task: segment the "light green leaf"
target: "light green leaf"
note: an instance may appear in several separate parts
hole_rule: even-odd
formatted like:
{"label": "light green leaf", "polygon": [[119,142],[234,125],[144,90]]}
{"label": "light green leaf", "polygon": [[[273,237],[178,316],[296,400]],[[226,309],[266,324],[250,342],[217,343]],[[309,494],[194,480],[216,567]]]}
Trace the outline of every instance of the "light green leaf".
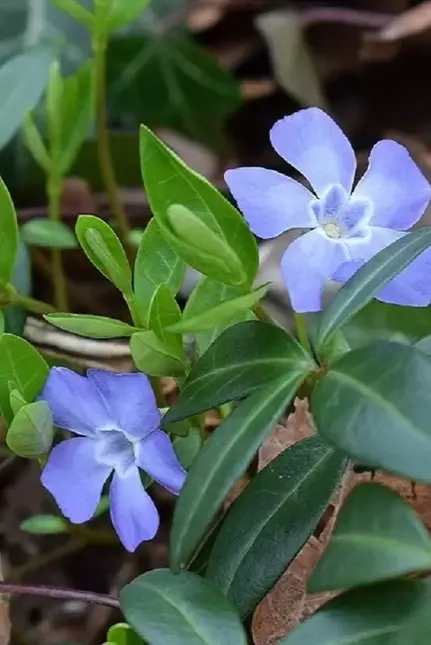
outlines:
{"label": "light green leaf", "polygon": [[34,117],[32,113],[28,113],[23,121],[22,130],[24,142],[35,160],[47,174],[51,164],[48,152],[36,124]]}
{"label": "light green leaf", "polygon": [[243,474],[262,442],[272,429],[294,396],[305,375],[303,371],[296,369],[251,395],[237,406],[234,410],[211,435],[204,445],[191,468],[175,508],[170,538],[170,558],[172,571],[178,571],[187,567],[204,538],[223,501],[237,479]]}
{"label": "light green leaf", "polygon": [[169,247],[160,231],[157,221],[153,217],[146,228],[141,238],[134,268],[134,292],[142,307],[147,311],[154,292],[160,284],[166,284],[174,297],[180,288],[184,278],[186,266],[183,260]]}
{"label": "light green leaf", "polygon": [[153,376],[184,376],[185,372],[185,366],[181,359],[173,355],[165,345],[158,338],[152,330],[142,332],[137,332],[131,337],[130,344],[131,353],[136,366],[139,370]]}
{"label": "light green leaf", "polygon": [[147,195],[152,209],[161,231],[167,242],[190,266],[214,279],[234,285],[252,284],[256,275],[258,260],[256,241],[241,215],[210,183],[186,166],[179,157],[160,141],[148,128],[142,127],[140,140],[141,166]]}
{"label": "light green leaf", "polygon": [[99,218],[91,215],[80,215],[77,221],[75,231],[80,244],[88,258],[105,277],[109,280],[127,297],[132,297],[132,277],[129,263],[123,247],[117,235],[109,225]]}
{"label": "light green leaf", "polygon": [[95,17],[96,23],[100,23],[99,29],[104,33],[108,34],[115,30],[123,27],[137,18],[142,12],[148,4],[150,0],[127,0],[127,3],[122,0],[94,0],[95,12]]}
{"label": "light green leaf", "polygon": [[164,422],[170,422],[189,417],[229,401],[241,398],[255,390],[281,377],[300,372],[310,372],[314,366],[312,359],[290,335],[280,328],[257,321],[248,321],[231,327],[221,334],[202,357],[195,363],[180,395],[164,418]]}
{"label": "light green leaf", "polygon": [[332,334],[349,320],[378,294],[381,289],[397,275],[431,244],[431,228],[421,228],[404,236],[384,249],[365,264],[341,289],[322,315],[316,336],[316,344],[318,348],[324,344]]}
{"label": "light green leaf", "polygon": [[392,490],[377,483],[364,483],[356,486],[345,501],[338,515],[336,525],[329,542],[309,581],[308,588],[310,592],[331,591],[369,584],[426,570],[431,568],[431,539],[427,529],[408,503]]}
{"label": "light green leaf", "polygon": [[[318,612],[302,623],[289,634],[279,641],[278,645],[309,645],[313,643],[320,645],[429,645],[430,626],[429,605],[431,597],[429,583],[417,580],[400,580],[351,591],[337,597],[324,605]],[[421,628],[426,623],[425,630]]]}
{"label": "light green leaf", "polygon": [[[17,218],[14,206],[9,191],[0,177],[0,272],[0,281],[4,286],[11,280],[14,269],[17,256],[19,241]],[[0,120],[0,130],[2,128]]]}
{"label": "light green leaf", "polygon": [[431,335],[423,338],[415,344],[415,347],[426,354],[426,355],[431,356]]}
{"label": "light green leaf", "polygon": [[264,285],[248,293],[225,301],[201,313],[191,317],[188,316],[186,310],[181,321],[169,327],[169,331],[179,333],[191,333],[210,329],[217,325],[222,325],[227,323],[239,314],[243,315],[261,300],[264,296],[268,289],[269,285]]}
{"label": "light green leaf", "polygon": [[17,412],[12,421],[8,430],[6,438],[6,442],[10,450],[21,457],[30,458],[35,458],[43,455],[49,452],[53,441],[54,431],[52,414],[49,406],[46,401],[38,401],[25,405]]}
{"label": "light green leaf", "polygon": [[68,529],[67,522],[61,517],[53,515],[37,515],[30,517],[21,522],[20,527],[25,532],[36,535],[46,535],[67,533]]}
{"label": "light green leaf", "polygon": [[284,451],[256,476],[230,508],[218,535],[209,560],[206,575],[215,581],[224,593],[238,609],[243,618],[250,614],[267,593],[271,590],[313,532],[329,503],[331,497],[345,470],[346,460],[342,453],[335,451],[319,437],[315,436],[299,442]]}
{"label": "light green leaf", "polygon": [[9,400],[9,383],[14,382],[26,401],[33,401],[41,391],[48,375],[48,365],[34,347],[24,339],[5,332],[0,338],[0,413],[9,424],[12,419],[12,413]]}
{"label": "light green leaf", "polygon": [[114,625],[108,630],[107,637],[108,641],[114,645],[144,645],[142,640],[131,627],[131,626],[126,623],[119,623]]}
{"label": "light green leaf", "polygon": [[54,56],[54,49],[47,46],[37,46],[29,48],[23,53],[9,59],[0,69],[0,86],[2,90],[3,99],[0,106],[0,149],[4,147],[19,130],[27,113],[37,105],[47,85],[49,69]]}
{"label": "light green leaf", "polygon": [[184,351],[182,336],[167,329],[178,322],[181,318],[181,311],[176,301],[169,288],[165,285],[161,284],[157,288],[153,295],[150,305],[148,317],[148,326],[155,334],[172,355],[182,360],[184,357]]}
{"label": "light green leaf", "polygon": [[94,25],[94,16],[86,9],[82,6],[78,0],[51,0],[60,9],[66,13],[86,27],[91,31]]}
{"label": "light green leaf", "polygon": [[137,632],[152,645],[247,645],[247,637],[235,610],[215,585],[210,581],[188,571],[175,576],[169,570],[157,569],[140,576],[124,587],[120,594],[120,606],[127,620]]}
{"label": "light green leaf", "polygon": [[431,396],[431,363],[426,355],[414,348],[402,344],[380,341],[348,353],[332,364],[325,378],[317,384],[312,396],[312,411],[319,433],[361,464],[383,469],[410,479],[431,483]]}
{"label": "light green leaf", "polygon": [[23,224],[20,230],[23,241],[29,245],[50,248],[69,249],[79,247],[75,236],[69,227],[61,221],[56,221],[43,218],[39,219],[33,219]]}
{"label": "light green leaf", "polygon": [[16,415],[23,407],[27,405],[27,402],[19,390],[14,387],[10,390],[9,400],[13,415]]}
{"label": "light green leaf", "polygon": [[50,314],[43,316],[49,323],[62,330],[82,336],[99,339],[109,339],[125,337],[129,337],[136,332],[136,328],[128,324],[121,321],[102,316],[83,314],[63,314]]}

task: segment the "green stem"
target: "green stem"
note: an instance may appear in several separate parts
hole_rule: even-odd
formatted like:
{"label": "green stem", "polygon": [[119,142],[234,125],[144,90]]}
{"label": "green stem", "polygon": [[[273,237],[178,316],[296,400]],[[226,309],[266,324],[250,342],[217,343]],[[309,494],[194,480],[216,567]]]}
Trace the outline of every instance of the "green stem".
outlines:
{"label": "green stem", "polygon": [[146,321],[142,319],[137,300],[135,295],[133,293],[129,296],[123,296],[127,304],[133,323],[137,328],[144,329],[146,328]]}
{"label": "green stem", "polygon": [[28,310],[42,315],[57,312],[56,308],[49,304],[21,294],[17,292],[15,288],[10,284],[4,286],[0,285],[2,290],[5,292],[6,296],[5,303],[0,296],[0,304],[7,304],[16,305]]}
{"label": "green stem", "polygon": [[120,198],[115,176],[107,126],[106,89],[106,60],[107,38],[99,36],[93,40],[94,62],[94,81],[96,104],[96,120],[98,151],[99,163],[101,175],[106,189],[119,236],[127,248],[129,248],[128,242],[130,229],[124,207]]}
{"label": "green stem", "polygon": [[266,311],[261,303],[257,303],[253,308],[253,312],[260,321],[268,323],[275,325],[276,324],[274,320],[272,318]]}
{"label": "green stem", "polygon": [[[57,309],[64,312],[68,312],[68,301],[67,284],[64,273],[61,251],[60,249],[52,249],[51,256],[52,281],[54,293],[54,302]],[[48,200],[48,216],[51,221],[60,221],[61,217],[61,204],[62,178],[52,173],[48,178],[47,190]]]}
{"label": "green stem", "polygon": [[294,315],[297,332],[298,339],[302,346],[308,353],[312,354],[312,350],[311,345],[309,340],[304,316],[302,314],[295,312]]}

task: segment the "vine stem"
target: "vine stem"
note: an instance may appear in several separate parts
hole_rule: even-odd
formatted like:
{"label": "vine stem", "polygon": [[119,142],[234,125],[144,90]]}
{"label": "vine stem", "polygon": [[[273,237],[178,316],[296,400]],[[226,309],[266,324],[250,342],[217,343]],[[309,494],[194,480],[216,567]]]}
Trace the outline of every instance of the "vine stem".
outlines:
{"label": "vine stem", "polygon": [[29,585],[23,585],[7,582],[0,582],[0,593],[11,595],[28,595],[45,597],[58,599],[73,600],[78,600],[93,604],[105,605],[114,608],[119,608],[119,601],[112,596],[108,595],[84,591],[61,588],[47,586]]}
{"label": "vine stem", "polygon": [[116,222],[118,234],[127,248],[129,247],[128,238],[130,229],[124,207],[120,197],[116,181],[108,134],[107,123],[106,92],[106,55],[107,43],[106,38],[99,37],[94,39],[93,45],[94,57],[94,83],[96,98],[96,120],[99,163],[101,175],[107,192],[113,215]]}
{"label": "vine stem", "polygon": [[11,284],[6,285],[0,285],[1,290],[3,290],[6,296],[7,302],[3,302],[3,300],[0,296],[0,304],[8,304],[20,306],[25,309],[42,315],[57,312],[56,308],[49,304],[31,297],[20,294]]}
{"label": "vine stem", "polygon": [[[51,254],[51,263],[52,273],[51,277],[54,294],[54,302],[57,309],[64,312],[68,312],[68,300],[67,283],[65,277],[62,259],[61,249],[52,249]],[[48,203],[48,216],[51,221],[61,221],[61,212],[60,214],[61,204],[62,179],[53,174],[48,179],[47,187]]]}

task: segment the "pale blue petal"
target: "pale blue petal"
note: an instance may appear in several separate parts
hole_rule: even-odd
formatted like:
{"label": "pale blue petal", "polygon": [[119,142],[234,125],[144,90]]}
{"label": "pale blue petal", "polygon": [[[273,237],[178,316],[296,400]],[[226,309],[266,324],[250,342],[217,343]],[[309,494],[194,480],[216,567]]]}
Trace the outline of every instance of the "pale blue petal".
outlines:
{"label": "pale blue petal", "polygon": [[431,197],[431,187],[405,148],[394,141],[384,140],[376,144],[371,151],[368,169],[354,191],[353,196],[367,198],[372,202],[373,208],[370,223],[375,226],[404,230],[411,228],[422,216]]}
{"label": "pale blue petal", "polygon": [[88,379],[68,369],[61,367],[53,367],[50,371],[43,390],[39,398],[47,401],[52,411],[55,425],[85,436],[94,436],[96,429],[112,426],[111,418],[97,389]]}
{"label": "pale blue petal", "polygon": [[330,116],[318,108],[308,108],[297,112],[276,122],[270,132],[271,142],[276,152],[300,172],[309,182],[320,197],[332,184],[339,184],[350,194],[356,169],[356,157],[350,142],[339,127]]}
{"label": "pale blue petal", "polygon": [[159,524],[159,514],[152,500],[142,485],[138,468],[131,468],[125,477],[114,474],[110,490],[110,509],[111,519],[118,536],[126,549],[130,552],[134,552],[141,542],[153,539],[157,532]]}
{"label": "pale blue petal", "polygon": [[275,171],[262,168],[250,167],[228,170],[225,174],[225,180],[243,215],[254,234],[263,239],[273,238],[290,229],[299,228],[312,228],[316,226],[316,218],[310,207],[311,201],[315,198],[308,189],[299,183]]}
{"label": "pale blue petal", "polygon": [[75,438],[63,441],[52,449],[47,463],[42,473],[41,480],[44,487],[52,494],[64,516],[74,523],[82,523],[91,519],[100,500],[103,486],[112,471],[111,467],[97,463],[95,454],[96,441],[88,438]]}
{"label": "pale blue petal", "polygon": [[431,249],[427,249],[378,293],[377,299],[387,303],[399,305],[423,307],[431,304]]}
{"label": "pale blue petal", "polygon": [[330,240],[319,228],[305,234],[294,241],[287,249],[281,261],[281,267],[284,281],[288,291],[293,309],[298,313],[315,312],[321,309],[321,301],[325,280],[332,278],[337,269],[349,259],[345,245],[337,240]]}
{"label": "pale blue petal", "polygon": [[100,393],[111,416],[116,422],[118,427],[137,438],[143,438],[160,425],[160,415],[155,396],[148,378],[144,373],[120,374],[98,369],[88,369],[87,374],[88,378]]}
{"label": "pale blue petal", "polygon": [[362,260],[366,262],[373,257],[379,252],[406,234],[406,233],[386,228],[373,226],[366,227],[366,235],[362,236],[357,236],[344,239],[351,260]]}
{"label": "pale blue petal", "polygon": [[160,430],[156,430],[148,437],[139,443],[138,449],[135,452],[138,465],[144,470],[155,480],[174,494],[179,494],[186,477],[186,472],[181,466],[174,451],[171,441],[166,433]]}

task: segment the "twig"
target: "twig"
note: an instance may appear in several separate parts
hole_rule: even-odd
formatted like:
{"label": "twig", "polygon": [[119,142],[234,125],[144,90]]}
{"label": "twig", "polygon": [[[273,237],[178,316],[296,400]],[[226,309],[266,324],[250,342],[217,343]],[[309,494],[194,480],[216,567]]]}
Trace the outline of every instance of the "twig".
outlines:
{"label": "twig", "polygon": [[61,588],[45,586],[27,585],[21,585],[8,582],[0,582],[0,593],[12,595],[28,595],[46,597],[58,599],[73,600],[78,600],[92,604],[99,604],[115,608],[119,608],[119,601],[112,596],[108,595],[84,591]]}

